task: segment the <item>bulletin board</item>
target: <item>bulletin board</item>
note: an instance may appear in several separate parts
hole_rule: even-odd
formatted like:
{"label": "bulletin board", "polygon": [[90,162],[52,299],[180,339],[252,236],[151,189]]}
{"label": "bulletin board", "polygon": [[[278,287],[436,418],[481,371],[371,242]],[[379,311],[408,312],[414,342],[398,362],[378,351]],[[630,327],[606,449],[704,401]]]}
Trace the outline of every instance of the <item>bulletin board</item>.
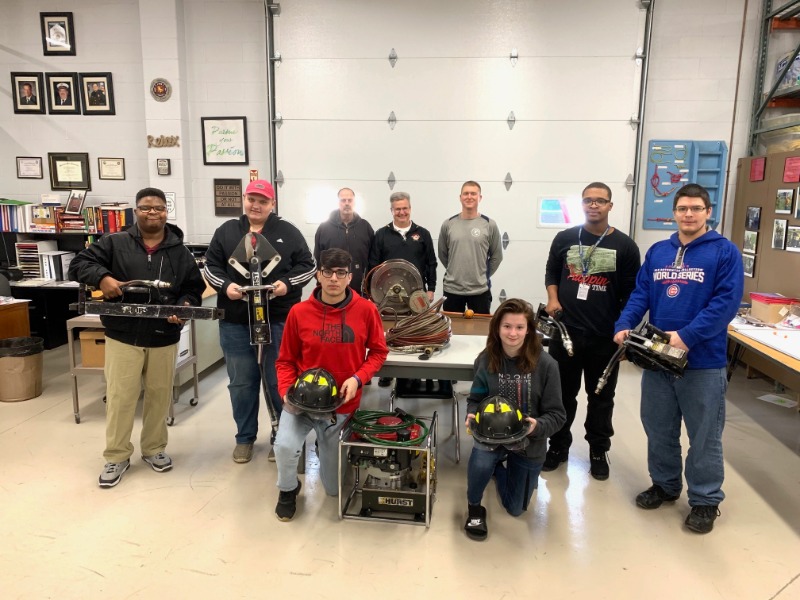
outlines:
{"label": "bulletin board", "polygon": [[[743,253],[745,269],[750,266],[753,277],[745,276],[744,300],[749,302],[749,292],[779,293],[787,296],[800,297],[800,248],[796,248],[798,241],[790,240],[790,233],[800,231],[800,167],[800,152],[794,151],[739,159],[732,234],[732,240]],[[786,222],[782,242],[776,237],[775,220]]]}

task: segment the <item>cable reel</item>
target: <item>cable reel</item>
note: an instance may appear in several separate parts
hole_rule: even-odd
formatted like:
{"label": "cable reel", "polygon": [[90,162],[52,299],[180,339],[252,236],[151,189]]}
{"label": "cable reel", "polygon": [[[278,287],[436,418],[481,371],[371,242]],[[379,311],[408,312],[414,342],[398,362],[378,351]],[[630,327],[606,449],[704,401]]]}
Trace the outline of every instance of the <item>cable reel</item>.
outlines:
{"label": "cable reel", "polygon": [[364,279],[362,286],[362,294],[373,301],[382,315],[405,315],[411,313],[419,314],[427,309],[429,305],[421,275],[415,266],[408,261],[401,259],[390,259],[372,269]]}

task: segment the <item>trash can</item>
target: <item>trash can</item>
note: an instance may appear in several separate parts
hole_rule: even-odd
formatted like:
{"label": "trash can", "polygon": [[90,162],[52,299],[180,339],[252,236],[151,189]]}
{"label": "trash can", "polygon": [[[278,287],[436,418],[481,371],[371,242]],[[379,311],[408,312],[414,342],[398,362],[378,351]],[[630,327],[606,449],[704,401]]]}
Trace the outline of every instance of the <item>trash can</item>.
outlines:
{"label": "trash can", "polygon": [[23,401],[42,395],[43,349],[43,339],[39,337],[17,337],[0,340],[0,386],[0,401],[9,402]]}

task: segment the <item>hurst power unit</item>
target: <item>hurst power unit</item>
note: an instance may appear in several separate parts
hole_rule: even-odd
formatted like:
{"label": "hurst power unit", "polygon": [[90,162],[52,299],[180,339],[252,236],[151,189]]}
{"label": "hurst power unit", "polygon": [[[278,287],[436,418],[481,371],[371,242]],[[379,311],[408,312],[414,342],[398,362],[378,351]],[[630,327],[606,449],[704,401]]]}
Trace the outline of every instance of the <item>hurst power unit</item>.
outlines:
{"label": "hurst power unit", "polygon": [[345,519],[378,520],[423,525],[429,528],[436,484],[436,439],[437,413],[429,418],[416,418],[398,409],[393,413],[358,410],[348,419],[340,435],[339,492],[339,517]]}

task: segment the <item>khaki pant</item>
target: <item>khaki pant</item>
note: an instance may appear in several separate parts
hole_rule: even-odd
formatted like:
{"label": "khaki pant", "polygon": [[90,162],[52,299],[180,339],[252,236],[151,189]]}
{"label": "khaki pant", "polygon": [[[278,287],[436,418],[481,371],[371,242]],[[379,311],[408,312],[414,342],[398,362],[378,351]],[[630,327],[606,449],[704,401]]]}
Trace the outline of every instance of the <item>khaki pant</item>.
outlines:
{"label": "khaki pant", "polygon": [[141,390],[144,385],[141,441],[141,452],[143,456],[152,456],[164,450],[169,439],[166,421],[172,396],[172,392],[178,344],[156,348],[142,348],[106,338],[104,371],[107,382],[106,449],[103,456],[108,463],[118,463],[129,459],[133,453],[131,439],[136,409]]}

